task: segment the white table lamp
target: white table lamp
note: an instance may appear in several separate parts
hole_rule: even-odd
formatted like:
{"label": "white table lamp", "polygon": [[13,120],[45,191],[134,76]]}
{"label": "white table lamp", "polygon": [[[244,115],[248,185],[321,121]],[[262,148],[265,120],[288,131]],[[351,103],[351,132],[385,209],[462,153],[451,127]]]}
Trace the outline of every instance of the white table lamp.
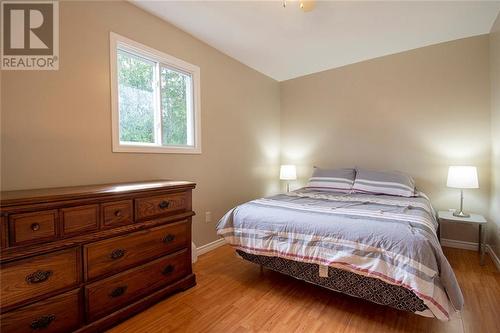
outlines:
{"label": "white table lamp", "polygon": [[[296,166],[294,165],[281,165],[280,172],[280,180],[295,180],[297,179],[296,172]],[[287,192],[291,191],[290,190],[289,182],[287,182]]]}
{"label": "white table lamp", "polygon": [[473,166],[450,166],[449,169],[447,181],[447,186],[453,188],[459,188],[461,191],[460,210],[453,213],[454,216],[463,218],[470,217],[470,214],[464,213],[463,210],[463,189],[474,189],[479,188],[478,177],[477,172],[477,168]]}

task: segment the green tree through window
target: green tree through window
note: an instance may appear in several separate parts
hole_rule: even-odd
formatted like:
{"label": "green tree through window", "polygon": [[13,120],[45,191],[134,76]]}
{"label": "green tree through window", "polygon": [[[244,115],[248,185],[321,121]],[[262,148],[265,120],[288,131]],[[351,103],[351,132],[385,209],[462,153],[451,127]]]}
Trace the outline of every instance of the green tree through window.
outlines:
{"label": "green tree through window", "polygon": [[165,145],[187,145],[187,98],[186,93],[189,83],[190,77],[181,73],[170,70],[166,68],[161,68],[161,96],[162,118],[162,125],[163,129],[162,136],[162,143]]}
{"label": "green tree through window", "polygon": [[154,143],[154,73],[155,67],[154,63],[138,57],[123,51],[118,51],[119,99],[120,129],[120,141],[129,142],[135,142]]}
{"label": "green tree through window", "polygon": [[168,146],[173,147],[194,146],[195,142],[194,134],[193,87],[193,79],[191,74],[165,65],[161,62],[150,59],[146,56],[142,57],[126,50],[117,49],[117,66],[119,125],[119,139],[121,144],[130,145]]}

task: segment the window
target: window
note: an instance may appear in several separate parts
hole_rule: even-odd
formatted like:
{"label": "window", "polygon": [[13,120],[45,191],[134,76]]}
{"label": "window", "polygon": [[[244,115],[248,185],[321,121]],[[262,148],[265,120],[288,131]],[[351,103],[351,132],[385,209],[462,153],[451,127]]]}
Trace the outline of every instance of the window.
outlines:
{"label": "window", "polygon": [[179,153],[201,153],[200,94],[200,68],[111,32],[110,37],[112,99],[113,152]]}

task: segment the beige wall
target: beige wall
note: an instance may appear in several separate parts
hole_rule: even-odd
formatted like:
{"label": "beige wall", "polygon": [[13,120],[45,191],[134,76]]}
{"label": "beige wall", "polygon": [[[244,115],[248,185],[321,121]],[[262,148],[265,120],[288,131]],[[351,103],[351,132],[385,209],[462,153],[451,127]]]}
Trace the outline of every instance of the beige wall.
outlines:
{"label": "beige wall", "polygon": [[[281,154],[283,163],[293,163],[298,165],[299,183],[304,183],[311,172],[313,165],[328,167],[343,167],[356,166],[380,169],[395,169],[407,172],[415,177],[418,187],[429,195],[437,209],[456,208],[459,203],[459,191],[446,188],[447,166],[455,164],[469,164],[478,166],[481,189],[465,191],[465,207],[468,211],[489,214],[490,168],[490,133],[489,36],[483,35],[422,48],[398,54],[383,57],[286,81],[281,83]],[[475,229],[453,229],[445,224],[442,237],[470,241],[478,241]]]}
{"label": "beige wall", "polygon": [[[162,178],[186,179],[199,183],[194,193],[194,239],[198,246],[216,240],[215,223],[222,214],[237,203],[278,191],[277,174],[281,144],[281,162],[298,164],[300,179],[296,186],[305,183],[313,165],[328,167],[355,166],[406,171],[415,177],[420,188],[429,194],[437,208],[457,207],[458,191],[444,187],[449,164],[471,164],[478,165],[481,189],[466,191],[466,209],[485,214],[489,212],[490,174],[495,181],[491,213],[499,224],[499,118],[498,73],[499,47],[498,18],[494,34],[455,41],[371,60],[279,83],[258,73],[163,21],[125,2],[88,2],[84,3],[61,3],[60,71],[1,72],[1,170],[2,190]],[[202,135],[203,155],[191,155],[111,153],[109,61],[109,34],[110,30],[202,67]],[[445,228],[443,237],[475,241],[476,231]],[[489,49],[492,56],[492,107],[490,115]],[[494,158],[490,161],[490,116],[492,120]],[[213,212],[213,223],[204,223],[204,211]]]}
{"label": "beige wall", "polygon": [[491,200],[491,211],[490,215],[494,223],[491,225],[490,238],[490,242],[498,257],[500,257],[500,13],[491,29],[490,38],[490,69],[491,91],[491,123],[492,145],[492,154],[491,165],[492,177]]}
{"label": "beige wall", "polygon": [[[2,190],[165,178],[193,180],[199,185],[194,192],[194,208],[198,215],[194,219],[194,239],[198,246],[216,240],[215,223],[222,214],[236,204],[276,190],[279,159],[279,86],[277,82],[247,67],[174,27],[126,2],[99,2],[71,3],[61,2],[60,7],[60,71],[6,71],[1,73],[2,141]],[[111,134],[109,52],[109,31],[115,32],[201,67],[202,133],[203,154],[196,155],[111,153]],[[213,223],[204,223],[204,211],[212,211]]]}

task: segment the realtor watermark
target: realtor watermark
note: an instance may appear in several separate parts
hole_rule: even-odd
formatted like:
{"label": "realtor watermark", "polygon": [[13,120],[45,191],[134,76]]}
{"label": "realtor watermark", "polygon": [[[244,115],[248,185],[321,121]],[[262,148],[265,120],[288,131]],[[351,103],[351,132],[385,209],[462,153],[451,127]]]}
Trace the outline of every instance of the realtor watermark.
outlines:
{"label": "realtor watermark", "polygon": [[1,6],[1,70],[58,70],[59,66],[59,5],[57,1],[2,1]]}

